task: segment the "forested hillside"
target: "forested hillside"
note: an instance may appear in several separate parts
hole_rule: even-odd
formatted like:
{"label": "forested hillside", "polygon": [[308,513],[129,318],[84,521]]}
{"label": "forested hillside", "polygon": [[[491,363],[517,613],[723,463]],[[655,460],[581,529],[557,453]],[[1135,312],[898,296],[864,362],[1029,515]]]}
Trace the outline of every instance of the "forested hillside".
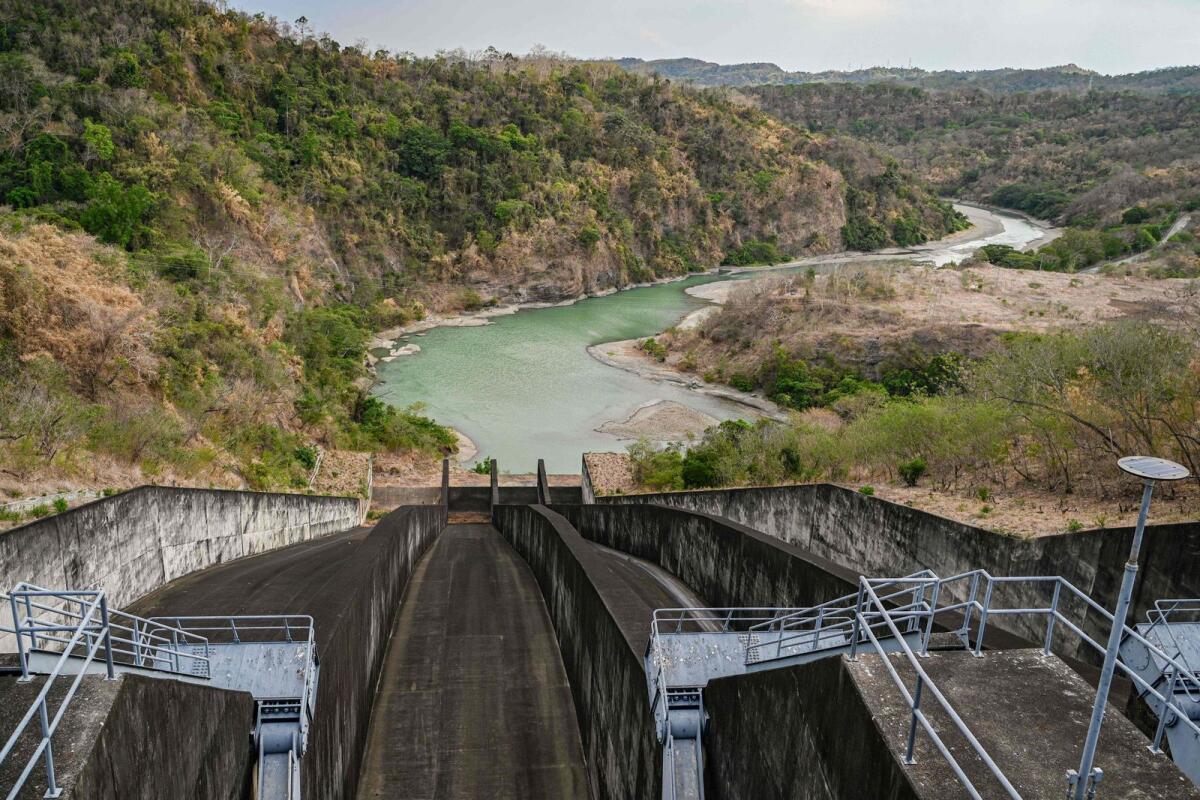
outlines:
{"label": "forested hillside", "polygon": [[[936,92],[880,84],[862,87],[829,83],[798,86],[767,86],[745,89],[769,112],[813,132],[860,137],[876,144],[946,194],[990,202],[1070,225],[1074,229],[1049,248],[1052,263],[1069,263],[1078,267],[1156,246],[1180,216],[1200,209],[1200,95],[1149,95],[1097,91],[1081,94],[1047,91],[1034,93]],[[1182,243],[1194,259],[1189,233]]]}
{"label": "forested hillside", "polygon": [[160,480],[303,487],[318,446],[356,450],[453,448],[450,433],[415,414],[392,410],[369,396],[364,350],[371,331],[439,310],[474,307],[496,300],[553,299],[731,262],[746,263],[843,248],[844,238],[859,246],[933,238],[962,224],[949,207],[889,160],[852,140],[800,132],[739,101],[602,66],[519,59],[496,53],[479,62],[360,53],[314,31],[189,0],[139,0],[119,3],[1,1],[0,16],[0,248],[0,471],[7,486],[27,486],[42,476]]}
{"label": "forested hillside", "polygon": [[847,71],[831,70],[817,72],[787,71],[772,63],[719,64],[692,58],[667,59],[646,61],[634,58],[625,58],[617,61],[623,68],[640,73],[651,73],[701,86],[734,86],[791,85],[813,83],[835,83],[865,85],[882,83],[937,91],[975,89],[1004,93],[1050,90],[1084,92],[1095,90],[1113,90],[1168,94],[1194,93],[1200,90],[1200,66],[1173,67],[1121,75],[1106,75],[1071,64],[1036,69],[1006,68],[983,70],[947,70],[933,71],[910,67],[873,67]]}

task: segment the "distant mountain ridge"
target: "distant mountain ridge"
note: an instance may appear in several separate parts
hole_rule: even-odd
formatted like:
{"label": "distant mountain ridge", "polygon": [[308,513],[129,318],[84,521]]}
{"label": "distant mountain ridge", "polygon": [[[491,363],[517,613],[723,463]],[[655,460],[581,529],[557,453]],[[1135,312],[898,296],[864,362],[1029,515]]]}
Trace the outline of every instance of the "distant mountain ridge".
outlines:
{"label": "distant mountain ridge", "polygon": [[1200,92],[1200,66],[1181,66],[1121,75],[1107,75],[1071,64],[1034,69],[1005,68],[969,71],[930,71],[918,68],[874,67],[850,71],[790,72],[770,62],[721,64],[690,58],[647,60],[621,57],[614,62],[630,72],[652,74],[701,86],[740,86],[818,83],[841,83],[860,84],[891,83],[937,91],[974,88],[1000,93],[1049,90],[1069,91],[1106,90],[1126,90],[1154,94],[1171,93],[1187,94]]}

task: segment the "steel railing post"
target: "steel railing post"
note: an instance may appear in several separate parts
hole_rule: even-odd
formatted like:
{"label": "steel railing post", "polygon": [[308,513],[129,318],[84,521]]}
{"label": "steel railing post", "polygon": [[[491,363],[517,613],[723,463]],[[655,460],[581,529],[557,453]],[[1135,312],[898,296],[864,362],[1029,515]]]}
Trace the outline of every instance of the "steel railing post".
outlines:
{"label": "steel railing post", "polygon": [[1164,695],[1165,705],[1159,717],[1153,742],[1149,749],[1154,753],[1158,754],[1162,753],[1161,746],[1162,738],[1170,716],[1175,713],[1174,701],[1178,679],[1178,670],[1172,667],[1172,676]]}
{"label": "steel railing post", "polygon": [[973,652],[976,657],[981,657],[986,625],[989,613],[994,583],[989,577],[983,603],[980,612],[980,619],[976,642]]}
{"label": "steel railing post", "polygon": [[966,603],[964,610],[963,623],[959,633],[965,641],[969,643],[970,627],[971,618],[974,612],[978,594],[978,587],[980,579],[980,571],[975,571],[971,576],[970,586]]}
{"label": "steel railing post", "polygon": [[918,582],[913,586],[912,605],[914,612],[910,613],[908,624],[908,632],[916,632],[919,628],[919,624],[918,619],[915,614],[915,610],[924,599],[924,583]]}
{"label": "steel railing post", "polygon": [[937,605],[939,598],[941,582],[940,579],[933,583],[929,609],[929,615],[925,633],[921,646],[921,650],[920,655],[927,656],[936,616]]}
{"label": "steel railing post", "polygon": [[1047,656],[1051,654],[1055,623],[1057,619],[1059,602],[1061,594],[1062,582],[1061,578],[1056,581],[1051,603],[1051,611],[1048,617],[1047,628],[1044,640],[1043,654]]}
{"label": "steel railing post", "polygon": [[111,627],[108,612],[106,595],[102,592],[100,594],[100,608],[102,628],[102,634],[104,642],[106,669],[107,680],[115,680],[115,675],[111,636]]}
{"label": "steel railing post", "polygon": [[863,580],[860,576],[859,590],[855,603],[855,609],[849,657],[851,661],[857,661],[857,654],[858,644],[861,634],[861,627],[863,623],[862,616],[862,611],[864,592]]}
{"label": "steel railing post", "polygon": [[9,595],[10,606],[14,624],[14,629],[22,675],[18,680],[21,682],[27,682],[31,680],[28,668],[28,659],[25,648],[23,637],[23,626],[19,614],[17,601],[15,595]]}
{"label": "steel railing post", "polygon": [[814,650],[818,648],[820,644],[820,634],[823,626],[824,610],[823,607],[818,610],[818,614],[815,623],[813,638],[813,648]]}
{"label": "steel railing post", "polygon": [[904,762],[910,765],[915,763],[915,741],[917,732],[918,720],[918,715],[920,708],[924,680],[922,676],[918,675],[913,697],[912,714],[907,739],[906,752]]}
{"label": "steel railing post", "polygon": [[61,795],[61,789],[57,787],[53,750],[53,746],[45,697],[43,697],[39,705],[39,716],[43,739],[47,742],[44,752],[47,780],[46,797],[57,797]]}
{"label": "steel railing post", "polygon": [[[26,619],[32,621],[33,617],[32,604],[29,594],[27,592],[24,596],[26,610]],[[29,630],[30,640],[30,649],[32,650],[37,649],[38,645],[37,634],[36,630]],[[31,627],[37,627],[35,625]]]}

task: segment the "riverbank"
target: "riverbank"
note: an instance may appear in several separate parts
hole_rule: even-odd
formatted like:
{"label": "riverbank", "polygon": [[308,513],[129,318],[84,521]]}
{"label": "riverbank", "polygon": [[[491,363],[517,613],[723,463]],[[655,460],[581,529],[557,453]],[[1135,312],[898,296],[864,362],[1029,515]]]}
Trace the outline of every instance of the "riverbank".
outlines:
{"label": "riverbank", "polygon": [[781,421],[787,420],[787,414],[781,407],[760,395],[739,391],[730,387],[706,384],[694,375],[679,370],[671,366],[654,361],[641,349],[641,339],[629,339],[587,347],[588,354],[603,364],[629,372],[649,381],[671,383],[708,397],[713,397],[736,403],[744,407],[754,419],[767,417]]}
{"label": "riverbank", "polygon": [[[383,331],[374,344],[388,347],[372,354],[390,359],[374,363],[378,383],[371,391],[400,408],[419,403],[423,414],[472,438],[481,457],[492,457],[523,470],[531,470],[541,457],[552,471],[575,470],[581,451],[618,449],[624,441],[612,432],[641,406],[658,401],[673,401],[719,421],[783,415],[767,400],[726,387],[728,376],[715,375],[709,386],[699,386],[701,372],[687,380],[656,371],[653,365],[636,361],[636,341],[673,327],[694,312],[711,315],[715,306],[684,291],[703,285],[750,285],[781,272],[769,269],[744,270],[730,276],[730,268],[715,268],[704,273],[666,278],[641,287],[618,291],[611,288],[552,304],[513,305],[424,320],[406,328]],[[1011,239],[1034,240],[1041,232],[1014,217],[968,210],[979,223],[934,247],[973,247],[998,228]],[[876,254],[867,260],[876,268],[912,257]],[[817,272],[844,272],[848,254],[836,262],[812,267]],[[807,271],[806,260],[782,268],[794,273]],[[402,340],[393,348],[392,335]]]}
{"label": "riverbank", "polygon": [[877,261],[936,252],[975,242],[982,243],[1007,231],[1003,217],[1021,219],[1042,231],[1042,235],[1017,248],[1024,250],[1042,246],[1061,235],[1061,230],[1019,211],[994,208],[969,201],[955,201],[953,206],[970,219],[971,227],[926,244],[908,248],[888,248],[872,252],[849,251],[805,257],[771,265],[747,267],[714,266],[704,270],[617,287],[608,287],[555,302],[534,302],[502,304],[472,311],[430,315],[421,320],[377,332],[368,344],[369,351],[389,350],[389,358],[416,354],[420,348],[396,350],[396,344],[402,339],[423,334],[435,328],[463,328],[490,325],[495,318],[512,315],[520,311],[572,306],[585,299],[610,296],[621,292],[681,282],[696,277],[722,275],[750,277],[754,275],[798,268],[862,261]]}
{"label": "riverbank", "polygon": [[397,352],[396,344],[402,339],[412,336],[420,336],[436,328],[466,328],[490,325],[495,318],[513,315],[520,311],[568,307],[586,299],[606,297],[622,292],[681,282],[690,278],[717,275],[728,271],[726,267],[715,267],[705,270],[617,287],[610,287],[563,300],[555,303],[537,302],[502,304],[473,311],[464,311],[451,314],[435,314],[411,323],[377,332],[368,343],[368,351],[388,349],[389,357],[381,358],[372,356],[376,362],[395,356],[412,355],[420,351],[420,347],[406,352]]}

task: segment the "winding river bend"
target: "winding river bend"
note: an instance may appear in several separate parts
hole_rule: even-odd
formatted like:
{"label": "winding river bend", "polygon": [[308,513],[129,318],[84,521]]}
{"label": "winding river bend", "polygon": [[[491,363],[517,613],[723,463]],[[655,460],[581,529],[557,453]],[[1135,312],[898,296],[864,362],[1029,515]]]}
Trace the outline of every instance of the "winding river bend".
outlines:
{"label": "winding river bend", "polygon": [[751,416],[749,408],[731,400],[705,395],[671,383],[656,381],[601,363],[586,352],[590,345],[654,335],[706,303],[685,293],[689,287],[720,280],[744,280],[778,272],[825,268],[849,261],[903,258],[940,265],[963,259],[980,246],[997,242],[1022,248],[1054,234],[1045,227],[1018,216],[972,206],[956,206],[976,223],[971,232],[909,250],[896,250],[881,254],[808,258],[780,268],[727,275],[702,275],[675,282],[585,299],[569,306],[522,310],[479,327],[443,327],[406,337],[400,344],[418,344],[421,352],[378,364],[377,396],[401,408],[419,402],[435,420],[454,427],[475,442],[479,457],[495,457],[504,471],[531,472],[542,457],[551,472],[577,472],[582,451],[623,449],[627,442],[597,429],[607,422],[624,420],[640,407],[659,400],[674,401],[720,420]]}

